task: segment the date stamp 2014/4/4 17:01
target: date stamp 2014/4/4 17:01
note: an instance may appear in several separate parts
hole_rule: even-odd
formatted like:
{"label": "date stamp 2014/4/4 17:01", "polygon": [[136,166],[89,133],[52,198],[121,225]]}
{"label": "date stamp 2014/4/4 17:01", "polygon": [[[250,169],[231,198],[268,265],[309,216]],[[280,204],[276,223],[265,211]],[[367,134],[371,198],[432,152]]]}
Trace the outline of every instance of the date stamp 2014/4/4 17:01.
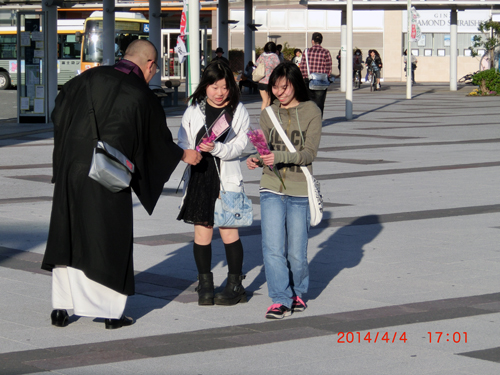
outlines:
{"label": "date stamp 2014/4/4 17:01", "polygon": [[[364,333],[358,332],[338,332],[337,337],[338,335],[337,343],[406,343],[408,339],[406,332],[396,332],[392,333],[386,332],[368,332]],[[437,344],[446,342],[457,343],[467,343],[467,332],[427,332],[427,336],[430,344],[437,343]]]}

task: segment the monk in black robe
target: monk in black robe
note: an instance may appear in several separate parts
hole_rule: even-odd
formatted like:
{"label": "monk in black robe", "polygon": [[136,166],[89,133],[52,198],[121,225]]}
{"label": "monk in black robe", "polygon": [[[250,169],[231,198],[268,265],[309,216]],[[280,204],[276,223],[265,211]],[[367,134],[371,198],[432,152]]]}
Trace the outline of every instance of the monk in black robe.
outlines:
{"label": "monk in black robe", "polygon": [[[166,123],[165,113],[159,101],[147,85],[157,71],[157,52],[153,44],[145,40],[135,40],[128,48],[123,59],[113,66],[104,66],[91,69],[69,81],[57,96],[52,118],[54,125],[53,180],[55,185],[52,212],[48,240],[42,268],[53,272],[52,304],[54,309],[51,315],[53,325],[63,327],[69,323],[67,309],[73,309],[75,315],[105,318],[105,328],[119,328],[133,323],[133,319],[123,316],[127,296],[134,294],[132,188],[148,213],[152,213],[165,183],[181,159],[194,166],[202,157],[194,150],[184,150],[175,144]],[[90,85],[90,92],[100,139],[117,149],[136,165],[130,187],[114,194],[88,176],[94,146],[86,85]]]}

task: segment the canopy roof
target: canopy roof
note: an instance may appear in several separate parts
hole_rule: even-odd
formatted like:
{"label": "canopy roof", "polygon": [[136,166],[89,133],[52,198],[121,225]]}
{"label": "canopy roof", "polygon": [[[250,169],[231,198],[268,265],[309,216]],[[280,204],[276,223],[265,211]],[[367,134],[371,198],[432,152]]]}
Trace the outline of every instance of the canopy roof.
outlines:
{"label": "canopy roof", "polygon": [[[500,0],[412,0],[412,5],[419,9],[456,9],[461,10],[468,9],[500,9]],[[254,5],[265,6],[286,6],[292,4],[305,6],[312,9],[345,9],[348,0],[253,0]],[[407,9],[407,0],[353,0],[353,8],[356,10],[402,10]],[[54,4],[64,8],[79,7],[91,7],[102,6],[102,0],[46,0],[49,5]],[[11,8],[36,7],[41,8],[42,4],[42,0],[0,0],[0,8]],[[127,0],[116,0],[116,7],[149,7],[149,1]],[[182,6],[182,0],[161,1],[161,7],[177,7]],[[201,0],[201,4],[217,4],[219,1],[205,1]],[[231,4],[238,3],[244,3],[244,0],[231,1]]]}

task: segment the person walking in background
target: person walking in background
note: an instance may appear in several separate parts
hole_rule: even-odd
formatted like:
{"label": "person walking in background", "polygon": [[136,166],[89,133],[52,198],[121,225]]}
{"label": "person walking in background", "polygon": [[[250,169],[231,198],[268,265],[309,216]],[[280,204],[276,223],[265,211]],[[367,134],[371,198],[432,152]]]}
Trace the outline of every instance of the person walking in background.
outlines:
{"label": "person walking in background", "polygon": [[373,76],[375,80],[376,78],[376,86],[375,90],[379,90],[380,88],[380,82],[382,63],[380,56],[377,50],[372,49],[368,51],[369,55],[366,60],[366,65],[368,69],[369,70],[373,71]]}
{"label": "person walking in background", "polygon": [[273,42],[267,42],[264,47],[264,51],[259,57],[256,62],[257,67],[261,62],[265,67],[265,75],[258,83],[258,87],[260,94],[262,98],[261,111],[270,104],[270,99],[267,90],[268,86],[269,78],[275,67],[279,65],[280,63],[279,59],[276,53],[276,44]]}
{"label": "person walking in background", "polygon": [[[410,59],[411,63],[411,78],[412,84],[416,84],[415,79],[414,72],[417,66],[417,61],[418,63],[417,57],[412,54]],[[407,72],[407,51],[406,48],[403,54],[404,56],[404,65],[405,63],[404,71]]]}
{"label": "person walking in background", "polygon": [[243,93],[243,87],[248,87],[252,93],[256,93],[258,89],[258,85],[257,83],[253,81],[252,76],[253,71],[255,68],[255,66],[252,61],[249,61],[246,66],[244,72],[241,76],[241,78],[238,84],[240,92]]}
{"label": "person walking in background", "polygon": [[210,61],[216,61],[223,62],[229,66],[229,60],[223,56],[224,50],[223,52],[223,48],[219,47],[215,50],[216,56]]}
{"label": "person walking in background", "polygon": [[299,49],[295,49],[294,52],[294,57],[292,58],[292,62],[296,64],[298,66],[300,66],[301,61],[302,57],[302,51]]}
{"label": "person walking in background", "polygon": [[321,46],[323,39],[322,33],[316,32],[312,36],[312,48],[307,48],[304,52],[303,61],[301,64],[300,68],[303,77],[306,83],[306,87],[309,93],[311,100],[317,104],[320,109],[323,117],[325,99],[326,99],[327,90],[313,90],[309,89],[308,65],[309,65],[309,73],[324,73],[331,77],[332,67],[332,59],[329,51]]}
{"label": "person walking in background", "polygon": [[339,49],[338,54],[336,57],[338,64],[339,77],[341,74],[341,49],[340,51]]}
{"label": "person walking in background", "polygon": [[[69,322],[68,308],[77,316],[104,318],[105,329],[114,329],[133,324],[134,320],[123,315],[128,295],[134,294],[132,188],[147,212],[151,215],[165,184],[181,159],[190,164],[197,164],[202,156],[196,151],[183,149],[175,144],[166,123],[164,110],[147,84],[157,72],[157,52],[153,44],[144,39],[131,42],[123,58],[113,66],[101,66],[86,71],[65,84],[57,97],[52,115],[54,127],[53,178],[55,184],[51,218],[46,248],[41,267],[52,272],[52,326],[65,327]],[[100,139],[119,149],[136,167],[129,187],[115,194],[88,176],[94,145],[90,115],[95,116]]]}
{"label": "person walking in background", "polygon": [[310,99],[301,72],[295,64],[286,62],[279,65],[273,72],[269,79],[268,89],[271,94],[272,103],[271,108],[287,135],[295,145],[297,152],[289,152],[266,111],[261,112],[260,126],[270,146],[271,153],[267,155],[254,154],[248,157],[246,163],[250,171],[263,166],[260,190],[262,244],[264,263],[269,295],[273,303],[268,309],[265,316],[269,319],[280,319],[289,315],[293,312],[300,312],[306,310],[306,304],[302,299],[308,288],[309,276],[307,257],[308,234],[310,226],[310,214],[307,181],[300,167],[305,164],[312,173],[312,163],[316,156],[320,142],[322,126],[321,111]]}
{"label": "person walking in background", "polygon": [[284,56],[282,52],[282,46],[283,45],[279,44],[275,47],[277,48],[277,52],[276,52],[278,56],[280,63],[285,61]]}
{"label": "person walking in background", "polygon": [[[243,104],[239,102],[240,94],[232,72],[226,64],[214,62],[207,66],[196,90],[188,99],[192,103],[184,113],[178,136],[180,146],[186,150],[198,147],[202,150],[203,159],[198,165],[187,168],[184,177],[184,192],[180,212],[177,219],[194,225],[194,236],[193,253],[198,272],[199,284],[197,288],[199,305],[233,305],[239,302],[247,302],[246,292],[242,284],[243,247],[236,228],[218,228],[224,245],[228,267],[228,279],[224,290],[214,296],[214,284],[211,270],[212,250],[211,243],[213,235],[214,217],[214,208],[222,186],[224,190],[239,192],[243,191],[243,181],[239,158],[246,146],[248,139],[246,134],[249,126],[249,116]],[[203,138],[208,137],[206,127],[209,127],[224,115],[229,127],[216,141],[203,142]]]}

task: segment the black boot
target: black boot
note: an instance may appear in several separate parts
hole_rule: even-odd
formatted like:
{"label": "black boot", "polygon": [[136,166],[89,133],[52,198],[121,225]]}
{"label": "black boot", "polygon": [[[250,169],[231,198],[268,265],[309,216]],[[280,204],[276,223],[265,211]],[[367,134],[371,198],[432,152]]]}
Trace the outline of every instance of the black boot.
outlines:
{"label": "black boot", "polygon": [[239,302],[243,303],[247,302],[247,297],[246,292],[242,285],[242,281],[247,276],[239,274],[228,274],[227,284],[222,292],[215,295],[215,304],[220,305],[234,305]]}
{"label": "black boot", "polygon": [[69,316],[66,309],[57,309],[52,311],[51,316],[52,325],[56,326],[57,327],[64,327],[68,325],[69,321]]}
{"label": "black boot", "polygon": [[195,290],[198,292],[198,305],[214,305],[214,290],[213,275],[211,272],[207,274],[199,274],[198,277],[199,283]]}

